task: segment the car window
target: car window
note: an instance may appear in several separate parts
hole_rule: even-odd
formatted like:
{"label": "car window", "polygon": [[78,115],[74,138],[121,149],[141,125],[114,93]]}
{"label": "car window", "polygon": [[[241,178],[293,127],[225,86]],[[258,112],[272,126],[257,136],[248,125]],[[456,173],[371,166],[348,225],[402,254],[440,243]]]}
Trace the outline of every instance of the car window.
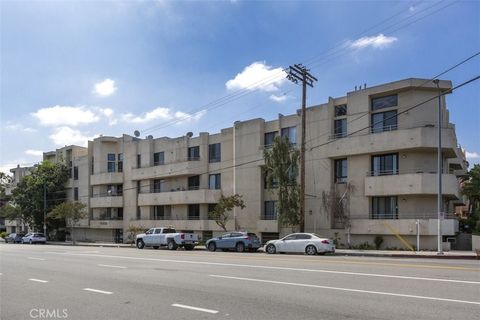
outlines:
{"label": "car window", "polygon": [[307,234],[298,234],[296,237],[296,239],[303,240],[307,239],[311,239],[312,238],[311,235]]}
{"label": "car window", "polygon": [[247,233],[248,236],[258,238],[256,234],[254,233]]}
{"label": "car window", "polygon": [[167,234],[172,233],[176,233],[176,230],[171,228],[164,228],[162,233]]}
{"label": "car window", "polygon": [[227,233],[220,236],[222,238],[229,238],[231,235],[231,233]]}
{"label": "car window", "polygon": [[241,233],[232,233],[230,237],[240,237],[244,235]]}
{"label": "car window", "polygon": [[292,240],[296,239],[296,235],[294,234],[290,235],[289,235],[282,239],[285,240]]}
{"label": "car window", "polygon": [[144,233],[146,234],[152,234],[154,230],[153,228],[151,229],[149,229],[149,230]]}
{"label": "car window", "polygon": [[160,234],[162,231],[162,229],[155,229],[155,234]]}
{"label": "car window", "polygon": [[321,235],[315,234],[314,235],[315,237],[323,239],[327,237]]}

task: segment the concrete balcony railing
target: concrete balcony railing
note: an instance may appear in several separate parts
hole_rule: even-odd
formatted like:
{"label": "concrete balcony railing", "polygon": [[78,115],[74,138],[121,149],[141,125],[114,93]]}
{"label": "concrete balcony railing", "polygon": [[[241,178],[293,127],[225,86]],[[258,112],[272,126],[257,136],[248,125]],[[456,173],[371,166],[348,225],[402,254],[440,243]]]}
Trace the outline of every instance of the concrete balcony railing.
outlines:
{"label": "concrete balcony railing", "polygon": [[[354,155],[403,150],[410,149],[436,149],[438,144],[438,133],[436,128],[429,125],[419,127],[407,128],[403,129],[400,127],[396,130],[373,133],[357,134],[338,139],[324,146],[325,154],[329,157],[338,157],[348,155]],[[456,157],[456,152],[457,144],[454,129],[447,126],[447,128],[442,129],[442,147],[444,154],[447,158],[452,158]]]}
{"label": "concrete balcony railing", "polygon": [[[403,236],[408,235],[415,236],[417,231],[416,226],[417,219],[387,219],[383,220],[379,219],[351,219],[351,233],[359,235],[392,235],[392,230]],[[438,219],[418,219],[420,226],[420,235],[425,236],[432,236],[437,235],[437,227]],[[443,235],[453,236],[458,230],[458,220],[454,219],[444,219],[441,225]]]}
{"label": "concrete balcony railing", "polygon": [[123,196],[106,196],[104,197],[96,197],[90,198],[90,207],[93,208],[106,208],[119,207],[123,207]]}
{"label": "concrete balcony railing", "polygon": [[142,193],[138,195],[138,205],[141,206],[164,205],[187,204],[193,204],[216,203],[220,198],[221,194],[221,190],[200,189],[198,190],[178,191],[170,192],[148,193]]}
{"label": "concrete balcony railing", "polygon": [[123,220],[90,220],[90,228],[94,228],[113,229],[122,229],[123,227]]}
{"label": "concrete balcony railing", "polygon": [[102,173],[94,174],[90,176],[90,184],[93,185],[115,184],[119,184],[123,183],[123,173],[121,172],[105,172],[107,173]]}
{"label": "concrete balcony railing", "polygon": [[[403,195],[437,195],[437,183],[438,179],[436,173],[414,172],[416,173],[403,173],[391,175],[371,176],[365,177],[365,196],[380,196]],[[444,196],[455,198],[459,198],[460,196],[459,184],[457,178],[454,174],[442,174],[442,192]]]}
{"label": "concrete balcony railing", "polygon": [[[211,231],[224,231],[212,220],[204,220],[206,219],[198,220],[184,220],[176,219],[174,220],[135,220],[130,222],[129,225],[144,226],[142,227],[148,226],[149,228],[154,227],[159,227],[170,226],[174,228],[178,231],[184,230]],[[226,226],[228,230],[234,230],[234,224],[233,220],[228,221]]]}
{"label": "concrete balcony railing", "polygon": [[149,179],[170,177],[181,176],[196,175],[200,174],[206,170],[206,164],[199,160],[193,161],[189,161],[185,160],[185,161],[170,163],[148,167],[136,168],[132,168],[132,180],[140,180]]}

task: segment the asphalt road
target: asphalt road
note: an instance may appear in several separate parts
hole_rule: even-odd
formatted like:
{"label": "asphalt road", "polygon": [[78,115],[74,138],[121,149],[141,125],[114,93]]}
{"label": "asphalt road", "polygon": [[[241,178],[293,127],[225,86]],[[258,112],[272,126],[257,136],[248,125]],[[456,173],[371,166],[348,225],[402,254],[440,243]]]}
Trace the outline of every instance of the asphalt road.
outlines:
{"label": "asphalt road", "polygon": [[0,244],[0,318],[5,320],[28,319],[127,319],[131,320],[144,319],[287,319],[291,320],[304,319],[472,319],[480,314],[480,262],[472,260],[398,259],[325,256],[279,255],[272,256],[262,253],[233,253],[198,251],[141,250],[126,248],[97,248],[44,245],[22,245]]}

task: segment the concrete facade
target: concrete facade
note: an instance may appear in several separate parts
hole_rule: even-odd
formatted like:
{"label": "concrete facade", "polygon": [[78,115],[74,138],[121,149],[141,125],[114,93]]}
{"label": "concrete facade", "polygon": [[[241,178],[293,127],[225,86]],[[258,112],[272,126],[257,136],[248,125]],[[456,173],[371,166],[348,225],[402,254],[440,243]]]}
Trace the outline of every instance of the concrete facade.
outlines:
{"label": "concrete facade", "polygon": [[[357,245],[366,242],[372,244],[376,235],[384,238],[384,247],[403,247],[394,234],[398,234],[414,245],[416,233],[416,223],[420,223],[421,249],[434,249],[436,245],[437,135],[437,86],[423,79],[408,79],[348,92],[344,97],[330,98],[327,103],[307,108],[306,150],[306,207],[305,228],[307,232],[313,232],[336,238],[342,244]],[[237,228],[255,232],[265,240],[283,235],[293,229],[279,227],[274,210],[275,190],[264,189],[263,153],[268,136],[288,134],[291,142],[299,146],[301,139],[301,117],[296,113],[270,121],[255,119],[239,122],[215,134],[201,133],[195,137],[188,135],[176,138],[138,138],[127,135],[120,137],[100,137],[88,142],[88,148],[59,150],[45,154],[44,159],[58,159],[60,154],[78,168],[78,180],[69,181],[67,188],[78,188],[79,200],[88,205],[89,215],[76,230],[77,240],[125,241],[128,226],[148,227],[171,225],[180,230],[194,231],[205,238],[222,231],[208,216],[209,207],[217,202],[221,194],[228,196],[237,193],[243,196],[246,209],[235,209],[231,214],[230,229]],[[445,236],[453,236],[458,230],[457,220],[451,218],[456,206],[461,204],[458,177],[466,172],[467,166],[464,153],[457,143],[454,125],[450,123],[445,98],[442,97],[443,181],[445,218],[441,225]],[[341,218],[325,205],[325,196],[341,199],[344,211]],[[440,90],[447,91],[452,87],[451,81],[439,81]],[[340,173],[335,168],[336,163],[344,164]]]}

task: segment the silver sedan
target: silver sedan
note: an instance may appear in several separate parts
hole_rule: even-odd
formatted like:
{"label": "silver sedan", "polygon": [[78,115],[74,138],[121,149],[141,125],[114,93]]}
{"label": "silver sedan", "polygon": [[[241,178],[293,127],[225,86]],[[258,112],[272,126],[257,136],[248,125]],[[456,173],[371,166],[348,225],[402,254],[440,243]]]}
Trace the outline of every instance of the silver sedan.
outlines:
{"label": "silver sedan", "polygon": [[335,253],[335,246],[332,240],[312,233],[293,233],[281,239],[268,241],[264,250],[269,254],[293,252],[298,253],[304,253],[308,255],[312,255],[330,253]]}

